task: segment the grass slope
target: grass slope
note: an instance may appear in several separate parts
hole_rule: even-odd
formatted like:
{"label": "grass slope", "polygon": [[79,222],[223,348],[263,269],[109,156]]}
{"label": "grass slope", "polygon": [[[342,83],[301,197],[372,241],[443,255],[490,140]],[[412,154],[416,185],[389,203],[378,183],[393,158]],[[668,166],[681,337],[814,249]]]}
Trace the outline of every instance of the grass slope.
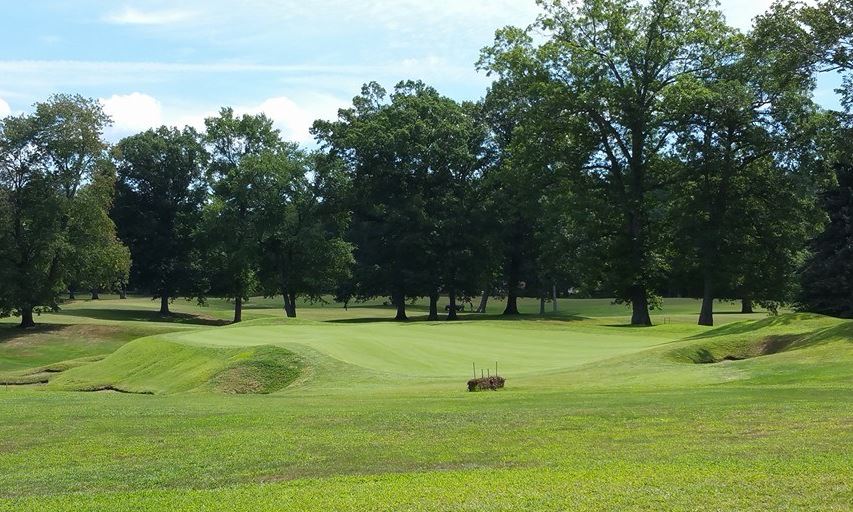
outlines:
{"label": "grass slope", "polygon": [[[210,321],[167,324],[144,321],[122,310],[74,316],[70,306],[62,316],[66,324],[141,328],[152,325],[171,331],[129,342],[102,360],[56,373],[47,386],[0,389],[0,510],[506,510],[849,510],[853,497],[853,392],[853,322],[813,316],[726,315],[743,320],[703,329],[671,313],[672,322],[641,329],[623,327],[622,307],[562,301],[562,315],[509,321],[491,318],[452,323],[416,322],[401,324],[381,321],[390,312],[379,304],[344,310],[320,306],[304,309],[300,321],[282,320],[275,301],[256,301],[248,323],[220,328]],[[509,382],[506,391],[470,394],[463,391],[471,361],[490,366],[496,358]],[[56,389],[106,384],[158,395],[71,393]],[[188,319],[227,316],[227,303],[202,309],[180,304]],[[135,307],[146,302],[103,301],[99,307]],[[274,391],[236,396],[227,392]],[[707,355],[714,364],[695,364]],[[673,306],[694,307],[684,300]]]}
{"label": "grass slope", "polygon": [[88,391],[107,390],[146,394],[183,392],[197,390],[211,390],[229,393],[269,393],[283,388],[299,376],[301,363],[295,355],[283,348],[259,346],[241,349],[210,348],[173,343],[156,337],[139,339],[125,345],[101,361],[69,369],[50,381],[50,388],[56,390]]}

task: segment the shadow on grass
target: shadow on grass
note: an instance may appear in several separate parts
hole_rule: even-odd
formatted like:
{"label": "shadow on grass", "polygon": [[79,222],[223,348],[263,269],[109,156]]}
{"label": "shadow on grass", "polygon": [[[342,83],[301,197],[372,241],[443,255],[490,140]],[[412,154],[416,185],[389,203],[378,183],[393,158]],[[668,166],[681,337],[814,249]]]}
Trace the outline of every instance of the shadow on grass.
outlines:
{"label": "shadow on grass", "polygon": [[804,313],[787,313],[758,320],[737,322],[720,326],[709,331],[692,336],[689,338],[694,339],[710,338],[738,334],[744,334],[766,328],[795,324],[815,318],[815,315]]}
{"label": "shadow on grass", "polygon": [[69,309],[58,312],[57,315],[65,316],[84,317],[99,320],[122,321],[131,321],[173,323],[212,326],[222,326],[231,323],[227,320],[219,319],[183,313],[173,313],[168,316],[161,316],[159,312],[153,311],[129,309],[107,309],[85,308],[78,308],[74,309]]}
{"label": "shadow on grass", "polygon": [[37,323],[35,327],[25,329],[21,329],[17,324],[8,324],[0,324],[0,344],[1,344],[10,340],[26,336],[54,332],[63,329],[66,325],[56,324],[39,324]]}
{"label": "shadow on grass", "polygon": [[507,316],[496,314],[460,313],[456,321],[448,321],[445,315],[439,315],[438,320],[428,320],[427,315],[415,316],[410,317],[405,321],[401,321],[397,320],[392,317],[366,317],[346,319],[335,319],[325,321],[328,323],[351,324],[378,323],[421,323],[479,321],[504,321],[509,322],[522,321],[574,322],[584,320],[586,317],[566,315],[521,315]]}

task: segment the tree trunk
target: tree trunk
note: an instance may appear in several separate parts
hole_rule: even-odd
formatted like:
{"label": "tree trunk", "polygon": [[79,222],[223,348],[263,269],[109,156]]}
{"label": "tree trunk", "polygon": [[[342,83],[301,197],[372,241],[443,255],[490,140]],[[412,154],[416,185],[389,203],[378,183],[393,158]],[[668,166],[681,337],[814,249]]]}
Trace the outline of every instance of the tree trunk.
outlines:
{"label": "tree trunk", "polygon": [[753,304],[752,300],[749,298],[743,298],[741,301],[741,314],[749,314],[754,313]]}
{"label": "tree trunk", "polygon": [[159,316],[169,316],[171,315],[169,307],[169,295],[166,290],[162,290],[160,294],[160,307]]}
{"label": "tree trunk", "polygon": [[125,283],[121,282],[119,286],[119,298],[123,300],[127,299],[126,287]]}
{"label": "tree trunk", "polygon": [[428,321],[438,321],[438,307],[439,293],[434,293],[429,295],[429,310]]}
{"label": "tree trunk", "polygon": [[458,320],[457,308],[457,304],[455,291],[455,287],[451,287],[448,289],[449,301],[449,309],[447,317],[447,321]]}
{"label": "tree trunk", "polygon": [[545,314],[545,305],[546,301],[545,292],[543,291],[540,295],[540,305],[539,312],[540,316],[544,316]]}
{"label": "tree trunk", "polygon": [[645,287],[641,285],[634,285],[631,290],[632,314],[631,325],[640,326],[651,326],[652,324],[649,313],[648,300]]}
{"label": "tree trunk", "polygon": [[285,301],[286,314],[288,318],[296,318],[296,294],[293,292],[286,292],[285,295],[287,297]]}
{"label": "tree trunk", "polygon": [[508,292],[507,299],[507,303],[504,312],[502,313],[504,316],[508,316],[519,315],[519,312],[517,304],[517,295],[514,289],[511,288]]}
{"label": "tree trunk", "polygon": [[519,282],[520,265],[519,256],[513,252],[510,256],[507,267],[507,303],[503,314],[504,316],[519,315],[517,303],[518,286]]}
{"label": "tree trunk", "polygon": [[99,300],[99,291],[97,288],[93,288],[91,291],[91,300]]}
{"label": "tree trunk", "polygon": [[20,308],[21,316],[21,321],[19,327],[24,329],[29,328],[35,327],[35,324],[33,316],[33,309],[31,306],[28,306]]}
{"label": "tree trunk", "polygon": [[490,293],[490,289],[485,289],[483,291],[479,305],[475,313],[486,313],[486,308]]}
{"label": "tree trunk", "polygon": [[557,299],[558,301],[557,287],[556,283],[553,283],[552,288],[552,312],[557,314],[558,310],[558,304]]}
{"label": "tree trunk", "polygon": [[285,313],[286,317],[291,317],[290,313],[291,305],[290,305],[288,292],[286,290],[282,292],[283,300],[283,306]]}
{"label": "tree trunk", "polygon": [[713,313],[713,304],[714,300],[712,282],[711,276],[707,270],[704,281],[703,301],[699,318],[698,325],[707,326],[714,326]]}
{"label": "tree trunk", "polygon": [[234,316],[233,323],[240,323],[242,320],[242,297],[238,297],[235,299],[235,303]]}
{"label": "tree trunk", "polygon": [[72,286],[69,286],[68,295],[69,300],[75,300],[76,298],[75,288],[72,284]]}
{"label": "tree trunk", "polygon": [[395,320],[400,321],[404,321],[408,320],[406,313],[405,296],[404,294],[393,294],[392,299],[396,308],[396,313]]}

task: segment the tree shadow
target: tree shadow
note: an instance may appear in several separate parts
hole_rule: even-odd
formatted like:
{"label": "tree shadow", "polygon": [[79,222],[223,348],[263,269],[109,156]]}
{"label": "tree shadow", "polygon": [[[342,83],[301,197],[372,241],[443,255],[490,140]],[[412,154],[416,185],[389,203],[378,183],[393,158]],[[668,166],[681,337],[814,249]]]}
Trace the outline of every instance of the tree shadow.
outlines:
{"label": "tree shadow", "polygon": [[0,324],[0,344],[4,343],[10,340],[20,338],[26,336],[54,332],[63,329],[66,325],[58,324],[41,324],[37,323],[35,327],[23,329],[12,323],[6,324]]}
{"label": "tree shadow", "polygon": [[761,329],[779,326],[785,326],[805,321],[813,318],[813,315],[805,313],[788,313],[775,316],[770,316],[761,320],[746,321],[730,323],[690,337],[690,339],[698,339],[740,334],[744,334]]}
{"label": "tree shadow", "polygon": [[156,311],[128,309],[107,309],[85,308],[76,308],[61,311],[55,314],[62,316],[84,317],[98,320],[121,321],[130,321],[185,324],[211,326],[221,326],[229,324],[228,320],[214,318],[184,313],[172,313],[167,316],[162,316]]}
{"label": "tree shadow", "polygon": [[514,321],[571,322],[585,320],[585,317],[578,316],[562,315],[556,316],[522,315],[506,316],[498,314],[460,313],[455,321],[451,321],[447,320],[446,315],[439,315],[438,320],[429,320],[427,316],[423,315],[410,317],[404,321],[397,320],[392,317],[367,317],[344,319],[335,319],[324,321],[328,323],[349,324],[380,323],[431,323],[444,322],[451,323],[458,322],[495,321],[516,322]]}

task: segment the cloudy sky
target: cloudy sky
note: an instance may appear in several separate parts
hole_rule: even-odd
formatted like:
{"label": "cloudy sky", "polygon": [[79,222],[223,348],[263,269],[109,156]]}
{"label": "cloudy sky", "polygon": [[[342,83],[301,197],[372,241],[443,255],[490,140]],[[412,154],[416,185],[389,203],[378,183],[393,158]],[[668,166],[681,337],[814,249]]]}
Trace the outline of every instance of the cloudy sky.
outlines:
{"label": "cloudy sky", "polygon": [[[266,112],[290,139],[309,142],[308,126],[318,117],[330,118],[358,92],[361,84],[374,79],[389,87],[403,79],[422,79],[456,99],[476,99],[484,93],[489,80],[473,68],[480,48],[491,42],[495,29],[508,24],[527,26],[539,11],[532,0],[131,0],[33,0],[22,2],[4,1],[0,25],[0,115],[28,110],[29,106],[55,92],[76,92],[101,99],[116,123],[108,135],[112,140],[159,124],[198,125],[221,106],[230,105],[243,112]],[[752,17],[766,9],[771,0],[722,0],[721,6],[732,24],[746,30]],[[823,83],[817,98],[826,104],[833,102],[832,87]]]}

